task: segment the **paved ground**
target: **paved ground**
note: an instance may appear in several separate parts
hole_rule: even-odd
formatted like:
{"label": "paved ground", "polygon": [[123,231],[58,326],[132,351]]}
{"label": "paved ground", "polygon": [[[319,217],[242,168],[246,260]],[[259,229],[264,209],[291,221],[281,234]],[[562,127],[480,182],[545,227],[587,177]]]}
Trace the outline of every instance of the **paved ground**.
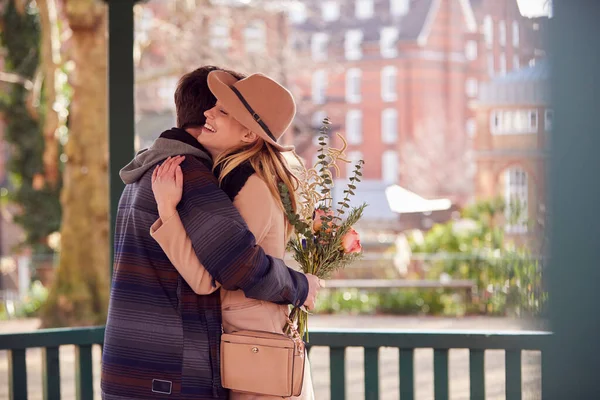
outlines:
{"label": "paved ground", "polygon": [[[360,328],[433,330],[456,329],[481,330],[517,330],[540,329],[542,325],[529,323],[519,320],[499,318],[433,318],[374,316],[353,317],[349,316],[312,316],[310,322],[310,327]],[[469,359],[467,350],[450,350],[450,399],[455,400],[469,400]],[[380,391],[382,400],[399,399],[398,374],[398,350],[384,348],[380,354]],[[505,399],[504,384],[504,355],[502,351],[488,351],[485,358],[486,392],[488,400],[496,400]],[[433,400],[433,351],[428,349],[420,349],[415,352],[416,396],[418,400]],[[364,399],[363,349],[351,348],[347,350],[346,372],[346,389],[348,400]],[[314,348],[311,352],[312,372],[317,400],[330,400],[329,391],[329,369],[328,348]],[[540,354],[533,352],[526,352],[523,357],[523,378],[524,400],[540,399]],[[75,399],[75,358],[73,346],[63,346],[60,350],[60,360],[62,399]],[[30,349],[27,353],[29,400],[41,400],[42,379],[41,374],[42,357],[40,349]],[[0,333],[29,331],[36,329],[39,324],[36,320],[0,322]],[[0,351],[0,399],[8,399],[8,361],[6,352]],[[94,373],[97,393],[98,386],[100,351],[97,347],[94,351]]]}

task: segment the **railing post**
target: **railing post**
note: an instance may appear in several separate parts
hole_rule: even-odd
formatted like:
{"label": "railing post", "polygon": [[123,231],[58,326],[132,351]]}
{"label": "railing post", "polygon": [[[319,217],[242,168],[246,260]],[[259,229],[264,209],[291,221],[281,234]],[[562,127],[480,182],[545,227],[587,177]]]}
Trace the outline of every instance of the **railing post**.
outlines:
{"label": "railing post", "polygon": [[415,400],[414,383],[414,349],[401,349],[399,351],[399,357],[400,389],[400,400]]}
{"label": "railing post", "polygon": [[448,366],[449,358],[448,360],[449,349],[434,349],[434,396],[435,400],[449,400],[449,384]]}
{"label": "railing post", "polygon": [[8,358],[9,366],[8,364],[9,372],[9,400],[27,400],[27,384],[26,361],[26,349],[12,349],[8,351],[9,360]]}
{"label": "railing post", "polygon": [[[469,354],[470,356],[469,364],[470,374],[470,400],[485,400],[485,371],[484,367],[485,361],[485,350],[470,350]],[[507,400],[512,400],[507,395]]]}
{"label": "railing post", "polygon": [[60,374],[59,351],[59,347],[47,347],[43,349],[43,396],[44,400],[60,400]]}
{"label": "railing post", "polygon": [[92,357],[92,344],[88,345],[80,345],[76,347],[76,366],[77,370],[76,377],[76,396],[77,400],[93,400],[93,380]]}
{"label": "railing post", "polygon": [[345,348],[331,347],[330,350],[330,396],[331,400],[343,400],[346,398],[345,383]]}
{"label": "railing post", "polygon": [[379,348],[375,347],[376,348],[365,348],[364,351],[365,392],[365,400],[379,400]]}

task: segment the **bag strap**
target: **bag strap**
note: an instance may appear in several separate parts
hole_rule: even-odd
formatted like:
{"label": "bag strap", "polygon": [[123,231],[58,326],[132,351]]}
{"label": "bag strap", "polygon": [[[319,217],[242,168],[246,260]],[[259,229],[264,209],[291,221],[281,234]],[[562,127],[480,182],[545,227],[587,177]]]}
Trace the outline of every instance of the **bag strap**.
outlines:
{"label": "bag strap", "polygon": [[304,348],[304,343],[297,329],[294,324],[289,317],[289,316],[284,310],[284,314],[285,316],[287,321],[287,325],[289,326],[291,333],[291,337],[294,342],[298,348],[299,350],[303,352]]}

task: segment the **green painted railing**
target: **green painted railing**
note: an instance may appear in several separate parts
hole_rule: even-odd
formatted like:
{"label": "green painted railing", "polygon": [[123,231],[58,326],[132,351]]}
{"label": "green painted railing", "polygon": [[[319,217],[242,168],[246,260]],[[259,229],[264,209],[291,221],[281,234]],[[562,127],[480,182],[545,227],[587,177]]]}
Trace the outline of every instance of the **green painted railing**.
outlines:
{"label": "green painted railing", "polygon": [[330,348],[330,386],[331,400],[340,400],[345,398],[345,351],[347,347],[364,347],[365,393],[366,400],[379,399],[379,349],[383,347],[399,348],[399,358],[400,400],[415,400],[414,350],[422,348],[432,348],[434,352],[434,395],[436,400],[449,400],[449,349],[468,349],[470,353],[469,361],[470,389],[470,400],[485,400],[484,355],[486,350],[505,350],[506,400],[522,400],[522,374],[521,351],[526,350],[542,350],[550,337],[550,333],[525,331],[508,332],[466,331],[425,331],[403,330],[355,330],[349,331],[328,329],[310,331],[310,347],[323,346]]}
{"label": "green painted railing", "polygon": [[[551,336],[545,332],[521,332],[499,333],[495,332],[376,330],[328,330],[311,330],[309,348],[320,346],[329,347],[330,366],[331,400],[342,400],[346,397],[345,380],[345,357],[347,347],[364,347],[365,388],[366,400],[375,400],[379,398],[379,349],[383,347],[399,348],[400,388],[400,400],[414,400],[414,353],[415,349],[434,348],[434,391],[436,400],[447,400],[449,396],[449,349],[470,349],[470,387],[471,400],[485,400],[484,355],[486,350],[505,350],[506,368],[506,400],[518,400],[522,399],[521,378],[521,351],[526,350],[542,350]],[[27,333],[0,334],[0,350],[7,350],[9,355],[9,399],[14,400],[27,400],[26,348],[43,348],[43,395],[46,400],[60,399],[59,347],[63,345],[76,345],[76,396],[78,400],[93,399],[92,346],[103,343],[104,327],[41,330]]]}

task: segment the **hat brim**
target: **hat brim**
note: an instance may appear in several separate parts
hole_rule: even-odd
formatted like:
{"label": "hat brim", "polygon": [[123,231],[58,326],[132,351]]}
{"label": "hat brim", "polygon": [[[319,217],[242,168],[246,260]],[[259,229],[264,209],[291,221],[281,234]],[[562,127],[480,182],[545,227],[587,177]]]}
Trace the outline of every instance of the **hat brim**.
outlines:
{"label": "hat brim", "polygon": [[223,105],[229,114],[245,127],[259,135],[261,138],[281,152],[291,151],[295,150],[295,146],[283,146],[270,137],[248,111],[242,102],[230,87],[238,80],[234,76],[224,71],[211,71],[208,76],[208,84],[209,88],[213,94]]}

